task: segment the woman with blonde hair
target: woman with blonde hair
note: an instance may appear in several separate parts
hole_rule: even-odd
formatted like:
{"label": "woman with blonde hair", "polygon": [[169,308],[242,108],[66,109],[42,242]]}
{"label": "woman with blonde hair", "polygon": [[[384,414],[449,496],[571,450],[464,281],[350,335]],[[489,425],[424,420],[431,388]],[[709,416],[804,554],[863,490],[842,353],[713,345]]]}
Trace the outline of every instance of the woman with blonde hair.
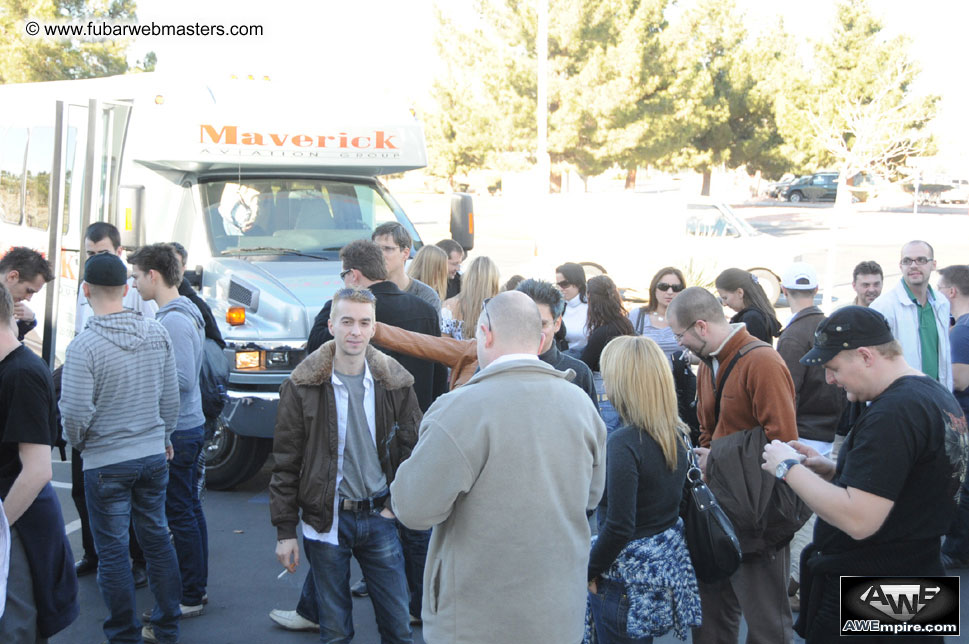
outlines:
{"label": "woman with blonde hair", "polygon": [[608,437],[606,461],[606,491],[598,507],[599,533],[592,546],[588,570],[589,600],[586,640],[604,644],[616,642],[647,644],[675,628],[677,637],[685,640],[687,628],[700,624],[700,603],[697,584],[684,537],[679,511],[689,463],[684,435],[687,428],[679,418],[673,378],[665,354],[653,340],[639,336],[619,336],[607,344],[599,359],[608,397],[624,424]]}
{"label": "woman with blonde hair", "polygon": [[462,277],[462,288],[459,294],[445,301],[442,311],[442,333],[445,329],[446,321],[449,317],[452,321],[448,334],[457,339],[471,339],[475,337],[475,326],[482,309],[484,300],[494,297],[500,290],[498,266],[488,257],[482,256],[474,259]]}
{"label": "woman with blonde hair", "polygon": [[448,272],[447,263],[447,254],[441,249],[434,245],[424,245],[417,253],[407,270],[408,276],[429,286],[436,292],[443,303],[446,298]]}

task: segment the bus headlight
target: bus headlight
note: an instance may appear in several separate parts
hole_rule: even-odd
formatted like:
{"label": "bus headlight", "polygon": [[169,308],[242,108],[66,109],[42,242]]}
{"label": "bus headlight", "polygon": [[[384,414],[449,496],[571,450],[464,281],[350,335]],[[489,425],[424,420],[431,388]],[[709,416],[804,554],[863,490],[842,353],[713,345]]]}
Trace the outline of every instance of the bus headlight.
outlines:
{"label": "bus headlight", "polygon": [[260,351],[237,351],[235,355],[235,368],[238,370],[243,370],[260,369]]}

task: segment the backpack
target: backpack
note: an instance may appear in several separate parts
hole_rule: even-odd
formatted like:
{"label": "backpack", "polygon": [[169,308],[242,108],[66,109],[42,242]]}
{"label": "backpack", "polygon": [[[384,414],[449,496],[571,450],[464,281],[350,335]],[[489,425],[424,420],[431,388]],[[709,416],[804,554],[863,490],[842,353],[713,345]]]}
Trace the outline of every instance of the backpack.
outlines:
{"label": "backpack", "polygon": [[203,340],[199,380],[203,415],[208,420],[218,419],[228,400],[227,394],[229,374],[229,363],[222,348],[213,339],[206,337]]}

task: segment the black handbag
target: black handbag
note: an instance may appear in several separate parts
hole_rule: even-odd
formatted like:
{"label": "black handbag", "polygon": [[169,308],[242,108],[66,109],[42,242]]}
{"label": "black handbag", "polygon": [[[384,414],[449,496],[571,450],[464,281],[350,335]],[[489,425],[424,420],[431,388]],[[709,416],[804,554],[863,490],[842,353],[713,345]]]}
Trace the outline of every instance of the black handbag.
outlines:
{"label": "black handbag", "polygon": [[692,450],[687,449],[690,464],[684,488],[684,497],[680,512],[684,522],[685,538],[697,579],[702,582],[711,583],[727,578],[735,572],[741,563],[742,555],[740,544],[732,524],[716,500],[712,492],[702,480],[702,473],[697,464],[695,456]]}

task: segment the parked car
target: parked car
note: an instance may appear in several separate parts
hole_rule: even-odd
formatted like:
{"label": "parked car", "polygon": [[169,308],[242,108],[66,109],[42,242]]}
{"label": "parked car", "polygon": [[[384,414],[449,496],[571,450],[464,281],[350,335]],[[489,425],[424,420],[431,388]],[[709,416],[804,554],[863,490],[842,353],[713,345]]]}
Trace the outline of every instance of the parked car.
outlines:
{"label": "parked car", "polygon": [[838,177],[838,172],[819,172],[799,179],[790,184],[780,195],[792,203],[815,200],[822,201],[827,200],[834,201],[837,193]]}
{"label": "parked car", "polygon": [[794,174],[788,173],[782,176],[780,180],[769,184],[766,191],[766,195],[771,198],[775,198],[779,197],[780,193],[798,178]]}
{"label": "parked car", "polygon": [[969,180],[965,179],[951,179],[951,189],[941,193],[939,200],[944,203],[965,203],[969,202]]}

